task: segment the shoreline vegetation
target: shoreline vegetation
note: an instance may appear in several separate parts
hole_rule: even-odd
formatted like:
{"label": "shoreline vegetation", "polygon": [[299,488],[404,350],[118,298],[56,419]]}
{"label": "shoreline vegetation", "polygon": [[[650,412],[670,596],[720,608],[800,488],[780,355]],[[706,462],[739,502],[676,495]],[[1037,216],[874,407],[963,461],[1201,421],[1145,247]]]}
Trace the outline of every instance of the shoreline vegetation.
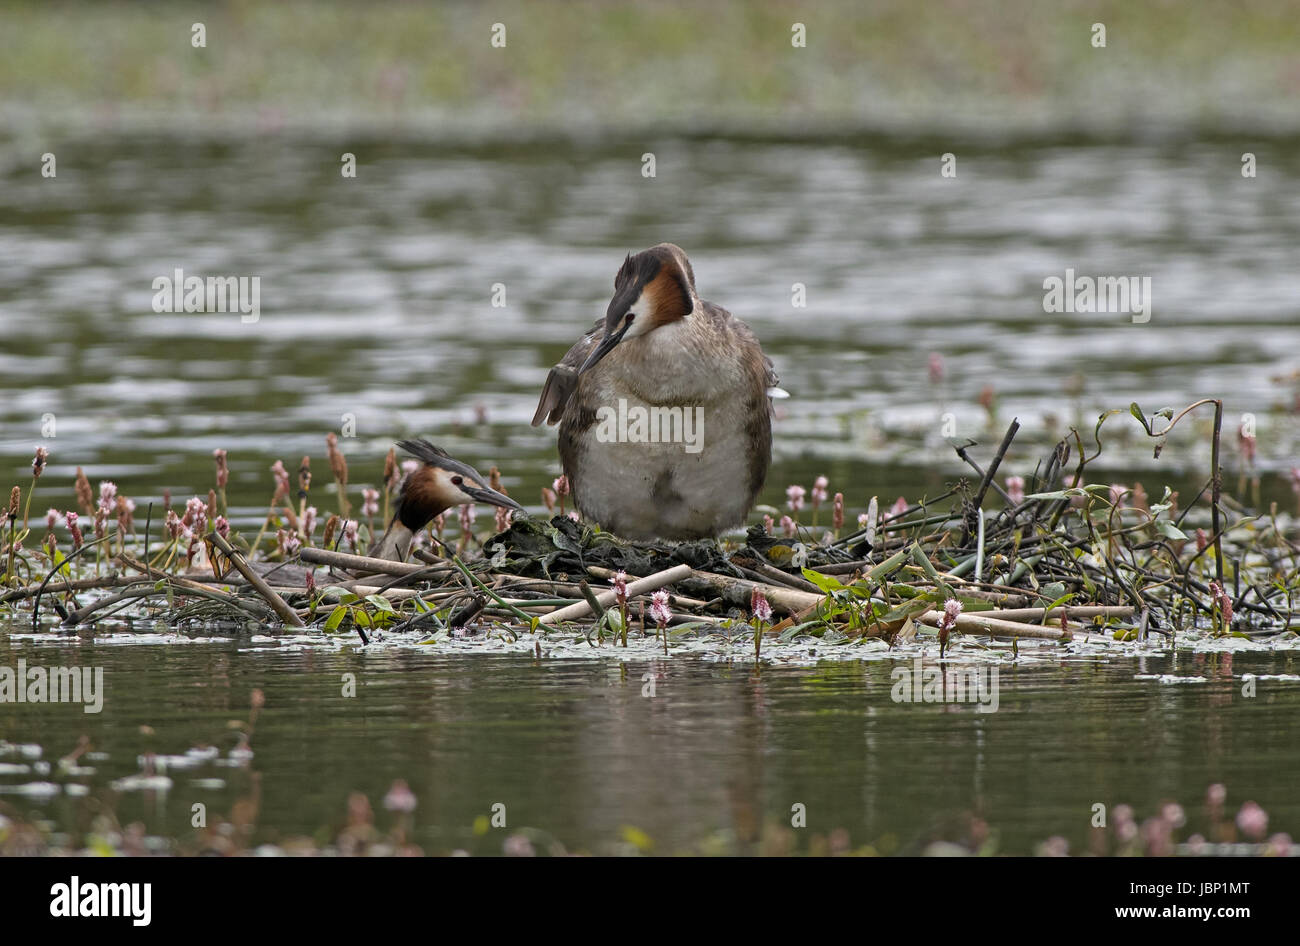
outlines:
{"label": "shoreline vegetation", "polygon": [[[793,9],[774,0],[748,4],[671,2],[635,5],[509,0],[488,10],[460,4],[385,3],[96,4],[59,2],[6,4],[0,43],[0,113],[18,136],[58,125],[102,130],[150,125],[165,129],[389,129],[538,132],[626,129],[835,133],[851,130],[1005,133],[1044,131],[1112,134],[1196,128],[1200,133],[1249,129],[1292,134],[1300,130],[1293,102],[1300,85],[1300,25],[1288,4],[1269,0],[1207,5],[1194,16],[1176,16],[1165,4],[1104,2],[972,4],[945,0],[919,7],[904,0],[870,4],[825,0]],[[792,46],[793,24],[804,23],[807,46]],[[1096,22],[1106,26],[1106,47],[1092,45]],[[203,47],[194,46],[194,23],[204,25]]]}
{"label": "shoreline vegetation", "polygon": [[[365,646],[376,636],[403,635],[426,645],[476,630],[512,641],[533,634],[538,655],[548,634],[580,634],[591,646],[627,648],[629,636],[667,652],[682,638],[752,641],[755,661],[762,661],[764,642],[936,641],[942,658],[952,635],[1019,642],[1066,642],[1081,636],[1119,641],[1199,635],[1269,638],[1299,630],[1300,544],[1290,509],[1249,507],[1258,490],[1253,434],[1237,431],[1241,498],[1224,491],[1221,400],[1203,399],[1181,410],[1147,414],[1138,406],[1103,413],[1089,436],[1072,429],[1026,477],[997,475],[1020,427],[1014,420],[995,451],[955,441],[952,448],[971,470],[940,496],[891,505],[832,492],[827,478],[787,487],[785,509],[760,505],[745,536],[676,544],[627,543],[578,519],[564,476],[541,492],[546,516],[516,516],[499,509],[487,531],[470,505],[440,517],[420,534],[407,563],[364,557],[384,527],[410,464],[389,450],[380,487],[349,488],[349,468],[335,435],[328,435],[325,490],[304,456],[294,478],[280,460],[271,467],[272,496],[260,527],[239,532],[227,520],[228,454],[217,449],[213,487],[185,501],[136,502],[105,481],[96,490],[79,467],[74,501],[33,513],[49,453],[38,447],[29,487],[13,486],[3,518],[1,607],[13,626],[75,628],[119,616],[183,627],[191,622],[253,622],[353,636]],[[1170,433],[1199,414],[1212,416],[1211,468],[1195,496],[1091,480],[1088,471],[1113,429],[1137,422],[1158,458]],[[491,486],[504,492],[499,470],[491,469]],[[1300,504],[1300,469],[1290,475]]]}

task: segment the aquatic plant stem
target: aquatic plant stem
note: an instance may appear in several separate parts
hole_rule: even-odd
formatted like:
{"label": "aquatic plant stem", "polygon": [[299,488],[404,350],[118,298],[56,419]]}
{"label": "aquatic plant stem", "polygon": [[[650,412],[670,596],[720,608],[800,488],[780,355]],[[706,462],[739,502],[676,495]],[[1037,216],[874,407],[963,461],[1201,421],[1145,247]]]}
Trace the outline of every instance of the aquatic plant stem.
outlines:
{"label": "aquatic plant stem", "polygon": [[451,561],[457,569],[477,587],[531,627],[536,617],[528,614],[509,604],[473,574],[464,564],[458,556],[452,555]]}
{"label": "aquatic plant stem", "polygon": [[[972,503],[974,513],[978,514],[988,490],[1005,455],[1009,449],[1020,427],[1017,419],[1013,419],[1004,436],[998,450],[985,473]],[[965,547],[970,537],[970,519],[968,515],[959,545]]]}
{"label": "aquatic plant stem", "polygon": [[267,602],[279,617],[288,625],[301,628],[306,626],[299,614],[251,568],[241,552],[230,545],[228,541],[214,530],[211,534],[212,541],[222,553],[249,583]]}
{"label": "aquatic plant stem", "polygon": [[46,586],[54,575],[60,571],[65,565],[69,566],[69,575],[71,572],[70,563],[91,547],[107,540],[109,536],[97,539],[85,543],[65,558],[63,562],[56,565],[49,571],[36,592],[33,609],[33,632],[39,629],[38,621],[40,606],[40,598]]}
{"label": "aquatic plant stem", "polygon": [[1222,482],[1222,472],[1220,464],[1220,449],[1223,403],[1220,398],[1213,401],[1215,405],[1215,416],[1212,446],[1212,506],[1211,510],[1214,539],[1216,578],[1222,588],[1223,582],[1222,532],[1220,526],[1220,506]]}

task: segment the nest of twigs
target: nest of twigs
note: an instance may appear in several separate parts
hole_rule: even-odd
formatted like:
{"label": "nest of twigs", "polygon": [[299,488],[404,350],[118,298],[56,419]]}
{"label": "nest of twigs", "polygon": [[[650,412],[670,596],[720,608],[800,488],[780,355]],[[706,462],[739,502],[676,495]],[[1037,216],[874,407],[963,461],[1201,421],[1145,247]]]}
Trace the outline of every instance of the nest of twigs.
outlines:
{"label": "nest of twigs", "polygon": [[[517,636],[567,626],[625,642],[629,623],[661,636],[666,649],[674,635],[739,628],[759,639],[766,635],[876,637],[891,643],[934,632],[944,648],[951,633],[1064,641],[1083,631],[1123,640],[1188,632],[1249,636],[1292,632],[1297,581],[1296,545],[1276,515],[1256,516],[1222,494],[1218,444],[1222,404],[1201,400],[1159,427],[1134,405],[1130,411],[1159,449],[1172,426],[1198,406],[1215,407],[1213,469],[1200,493],[1181,506],[1169,491],[1157,501],[1133,490],[1087,482],[1087,467],[1101,453],[1101,427],[1114,410],[1098,420],[1091,456],[1077,430],[1054,447],[1020,489],[1008,491],[995,475],[1019,428],[1014,421],[985,467],[970,453],[975,443],[952,444],[973,472],[940,496],[882,513],[874,499],[854,530],[753,525],[742,539],[666,544],[630,543],[566,516],[519,518],[468,555],[440,546],[415,551],[418,561],[398,563],[347,554],[334,547],[304,547],[277,563],[260,560],[237,536],[205,535],[206,570],[158,569],[126,543],[91,576],[75,559],[98,543],[90,541],[49,569],[41,580],[0,592],[0,606],[30,609],[33,626],[51,609],[68,628],[120,614],[157,620],[274,623],[356,635],[367,643],[376,631],[417,633],[423,638],[479,631]],[[657,591],[658,606],[648,618],[645,605]]]}

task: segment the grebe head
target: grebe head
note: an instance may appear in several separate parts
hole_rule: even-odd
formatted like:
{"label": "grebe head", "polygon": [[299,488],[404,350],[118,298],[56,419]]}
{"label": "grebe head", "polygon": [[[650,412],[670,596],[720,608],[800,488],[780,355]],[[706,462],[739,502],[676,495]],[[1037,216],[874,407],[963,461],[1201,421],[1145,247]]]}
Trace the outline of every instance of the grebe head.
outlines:
{"label": "grebe head", "polygon": [[693,270],[684,252],[675,244],[664,243],[627,257],[615,278],[615,292],[607,308],[603,338],[579,369],[579,375],[589,370],[621,342],[649,334],[659,327],[680,321],[692,313],[698,302],[695,290]]}

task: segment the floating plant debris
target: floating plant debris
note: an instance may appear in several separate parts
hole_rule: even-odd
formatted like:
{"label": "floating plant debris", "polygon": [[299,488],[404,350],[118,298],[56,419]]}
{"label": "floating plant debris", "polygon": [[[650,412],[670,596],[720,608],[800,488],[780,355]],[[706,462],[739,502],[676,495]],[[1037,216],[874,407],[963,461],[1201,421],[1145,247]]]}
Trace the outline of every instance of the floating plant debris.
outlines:
{"label": "floating plant debris", "polygon": [[[403,476],[390,452],[381,488],[361,487],[360,520],[351,518],[347,464],[334,437],[327,443],[338,513],[324,517],[309,501],[312,484],[310,456],[299,463],[296,500],[283,462],[273,464],[271,505],[252,539],[233,530],[226,516],[227,454],[216,450],[216,487],[174,509],[169,497],[144,509],[104,481],[96,494],[79,468],[74,498],[81,511],[49,509],[44,538],[33,544],[29,510],[49,454],[38,450],[27,495],[15,485],[4,524],[5,586],[0,607],[29,611],[33,631],[53,614],[68,628],[116,617],[175,626],[191,621],[280,624],[328,635],[409,634],[426,644],[485,633],[508,640],[570,628],[592,643],[627,646],[628,637],[661,639],[665,652],[692,637],[748,638],[760,660],[762,639],[903,642],[934,636],[941,652],[961,638],[1012,641],[1127,641],[1188,634],[1245,641],[1294,634],[1300,577],[1295,517],[1278,508],[1251,510],[1223,492],[1219,455],[1222,403],[1203,399],[1180,412],[1110,411],[1100,417],[1089,442],[1075,430],[1026,476],[995,476],[1019,428],[1015,421],[984,467],[972,441],[952,444],[975,476],[958,479],[942,496],[889,505],[867,496],[852,531],[845,529],[845,492],[835,492],[830,527],[816,525],[831,484],[820,476],[810,491],[792,484],[780,527],[770,511],[741,537],[678,543],[628,543],[565,510],[568,486],[561,478],[543,494],[551,517],[532,517],[498,509],[493,533],[476,534],[473,511],[461,510],[459,539],[446,538],[444,516],[416,539],[408,563],[360,555],[363,539],[375,540]],[[1196,409],[1214,410],[1213,471],[1197,495],[1185,498],[1167,489],[1157,500],[1141,487],[1089,481],[1088,468],[1102,452],[1102,428],[1116,414],[1134,417],[1159,451],[1172,427]],[[91,519],[90,535],[82,534],[81,515]]]}

